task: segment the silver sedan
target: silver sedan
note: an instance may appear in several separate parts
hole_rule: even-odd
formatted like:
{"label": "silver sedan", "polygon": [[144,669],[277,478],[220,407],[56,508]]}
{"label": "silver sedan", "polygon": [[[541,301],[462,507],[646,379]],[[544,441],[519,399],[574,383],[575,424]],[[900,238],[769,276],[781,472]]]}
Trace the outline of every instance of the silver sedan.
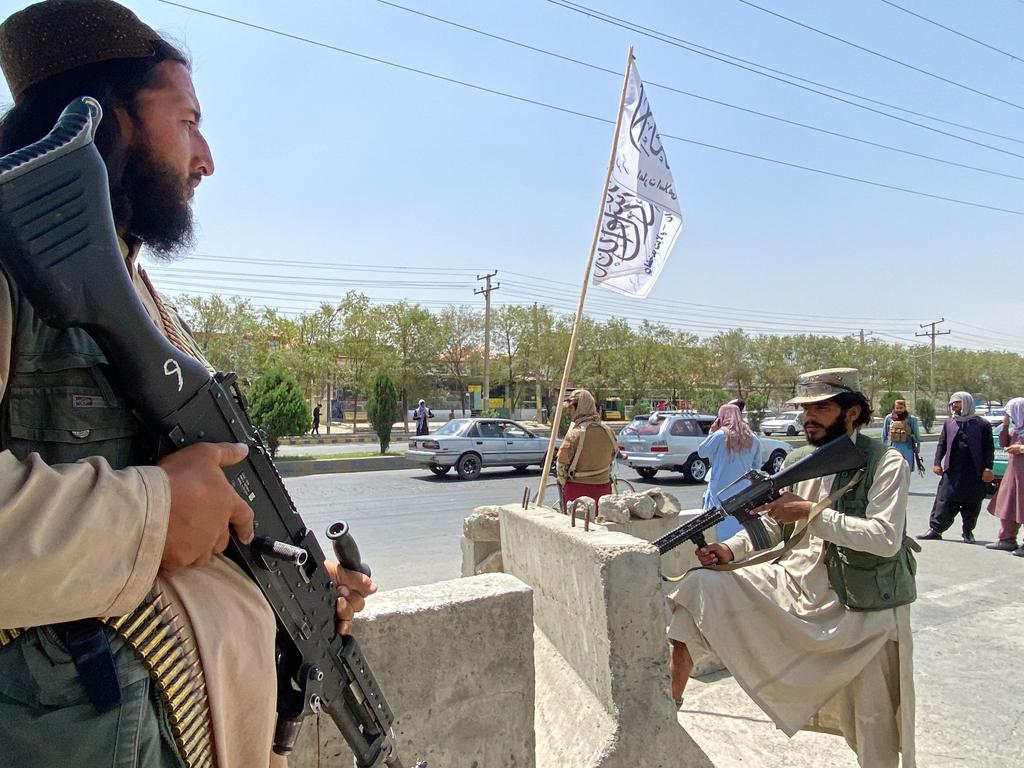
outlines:
{"label": "silver sedan", "polygon": [[468,480],[478,478],[483,467],[510,466],[523,472],[531,465],[542,465],[549,440],[535,434],[519,423],[506,419],[472,418],[451,420],[432,434],[410,439],[405,459],[427,467],[436,475],[444,475],[454,467],[460,478]]}

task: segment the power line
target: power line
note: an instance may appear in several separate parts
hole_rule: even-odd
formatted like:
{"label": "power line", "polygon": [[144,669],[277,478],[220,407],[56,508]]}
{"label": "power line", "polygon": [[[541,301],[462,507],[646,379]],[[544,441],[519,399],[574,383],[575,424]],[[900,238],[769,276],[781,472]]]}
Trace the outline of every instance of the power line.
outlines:
{"label": "power line", "polygon": [[983,97],[1024,111],[1024,106],[938,74],[838,36],[813,26],[758,5],[750,0],[735,0],[745,5],[840,43],[916,72]]}
{"label": "power line", "polygon": [[[302,37],[166,0],[157,0],[162,3],[178,7],[240,25],[360,58],[494,95],[607,124],[614,124],[615,121],[571,109],[493,89],[433,73]],[[870,180],[769,157],[670,134],[661,133],[661,139],[668,138],[688,144],[748,158],[866,185],[961,205],[1024,217],[1024,211],[1010,209],[964,200]]]}
{"label": "power line", "polygon": [[[771,120],[874,147],[918,158],[1001,177],[1024,181],[1024,177],[929,155],[839,132],[746,107],[646,79],[645,86],[652,86],[673,93]],[[385,0],[376,0],[381,4],[440,23],[563,61],[621,78],[621,73],[596,64],[571,57],[505,37]]]}
{"label": "power line", "polygon": [[1024,139],[1008,136],[901,107],[799,76],[652,29],[590,8],[572,0],[545,0],[556,6],[650,38],[681,49],[758,75],[815,94],[891,119],[994,151],[1020,158],[1024,156],[999,147],[981,142],[851,101],[800,83],[804,83],[919,117],[1017,143],[1024,143]]}
{"label": "power line", "polygon": [[1006,56],[1013,60],[1021,61],[1021,58],[1010,52],[1001,49],[943,24],[925,16],[917,13],[896,3],[891,0],[879,0],[882,2],[907,14],[959,36],[995,52]]}

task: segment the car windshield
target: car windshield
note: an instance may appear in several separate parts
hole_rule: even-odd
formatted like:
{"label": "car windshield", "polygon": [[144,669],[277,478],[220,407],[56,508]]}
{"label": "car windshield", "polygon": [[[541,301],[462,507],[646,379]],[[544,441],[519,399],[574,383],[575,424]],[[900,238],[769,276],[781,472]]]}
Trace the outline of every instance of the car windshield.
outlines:
{"label": "car windshield", "polygon": [[802,416],[802,411],[791,411],[783,413],[782,418],[787,419],[799,420]]}
{"label": "car windshield", "polygon": [[454,435],[459,434],[462,429],[472,422],[470,419],[455,419],[450,421],[449,421],[433,432],[434,435]]}

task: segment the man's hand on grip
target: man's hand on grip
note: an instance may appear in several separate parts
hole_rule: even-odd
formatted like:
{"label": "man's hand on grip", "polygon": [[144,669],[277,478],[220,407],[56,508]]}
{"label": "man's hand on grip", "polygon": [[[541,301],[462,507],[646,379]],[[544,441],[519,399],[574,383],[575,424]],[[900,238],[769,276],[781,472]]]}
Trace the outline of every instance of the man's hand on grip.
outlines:
{"label": "man's hand on grip", "polygon": [[247,445],[232,443],[197,443],[164,457],[157,464],[167,473],[171,493],[170,510],[167,534],[159,572],[166,578],[183,567],[206,564],[215,554],[222,553],[229,543],[229,524],[244,543],[252,540],[254,532],[252,510],[231,486],[221,469],[239,463],[249,454]]}
{"label": "man's hand on grip", "polygon": [[728,563],[734,559],[734,553],[727,545],[718,543],[711,543],[705,547],[696,549],[696,554],[698,559],[702,566],[716,565],[722,563]]}
{"label": "man's hand on grip", "polygon": [[354,614],[362,610],[365,606],[365,598],[377,590],[376,584],[368,577],[361,572],[348,570],[341,567],[336,561],[326,560],[325,564],[332,581],[336,585],[339,595],[336,606],[336,624],[338,634],[347,635],[351,633],[351,625]]}

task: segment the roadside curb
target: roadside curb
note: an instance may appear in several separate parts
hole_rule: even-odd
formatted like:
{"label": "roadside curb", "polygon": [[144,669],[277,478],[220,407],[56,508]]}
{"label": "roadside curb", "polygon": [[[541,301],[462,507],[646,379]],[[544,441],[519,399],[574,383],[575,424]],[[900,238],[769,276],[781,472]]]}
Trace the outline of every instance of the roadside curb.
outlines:
{"label": "roadside curb", "polygon": [[282,477],[286,478],[339,473],[377,471],[413,468],[413,464],[401,456],[383,456],[367,458],[281,461],[276,463],[277,470]]}

